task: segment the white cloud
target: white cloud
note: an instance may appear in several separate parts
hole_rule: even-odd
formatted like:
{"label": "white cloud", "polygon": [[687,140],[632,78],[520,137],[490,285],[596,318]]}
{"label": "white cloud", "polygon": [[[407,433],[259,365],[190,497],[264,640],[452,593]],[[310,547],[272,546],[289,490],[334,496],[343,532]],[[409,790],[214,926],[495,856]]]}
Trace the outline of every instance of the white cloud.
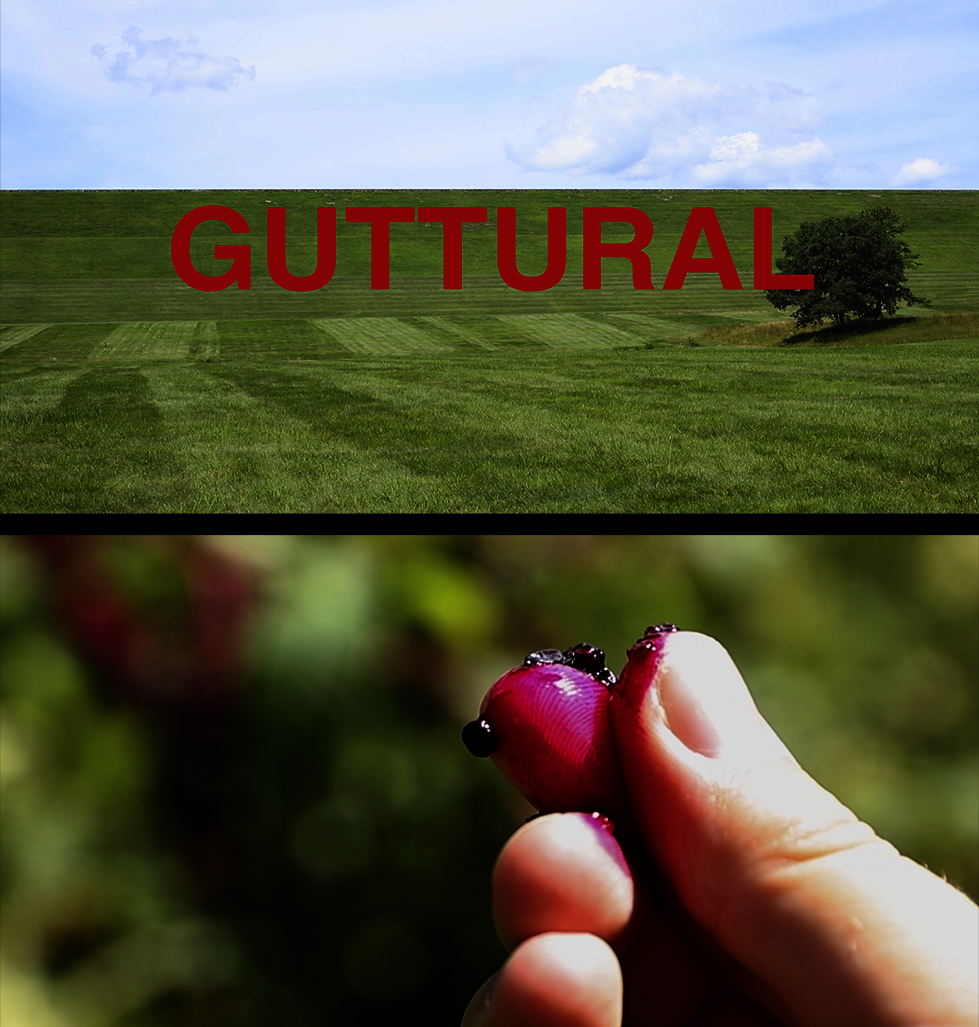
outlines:
{"label": "white cloud", "polygon": [[950,170],[947,164],[941,164],[929,158],[919,158],[902,166],[898,172],[892,179],[892,186],[905,186],[936,179],[946,175]]}
{"label": "white cloud", "polygon": [[144,40],[140,27],[131,26],[121,36],[126,48],[112,52],[103,44],[96,44],[90,51],[99,59],[111,81],[140,85],[151,84],[151,95],[162,91],[181,92],[193,87],[202,87],[226,91],[232,86],[239,75],[251,80],[255,77],[255,66],[245,69],[236,57],[212,57],[200,50],[196,39],[189,37],[183,40],[170,37]]}
{"label": "white cloud", "polygon": [[818,139],[800,142],[790,146],[768,147],[763,145],[757,132],[746,132],[718,139],[709,156],[710,160],[695,166],[692,171],[698,181],[709,186],[735,181],[745,185],[764,185],[772,181],[793,185],[807,184],[816,172],[831,165],[834,158],[833,151]]}
{"label": "white cloud", "polygon": [[[621,178],[695,179],[709,185],[807,185],[826,171],[833,159],[832,150],[817,138],[797,138],[811,117],[807,109],[792,110],[793,103],[801,103],[806,93],[783,83],[773,84],[778,112],[765,111],[762,97],[753,90],[691,78],[676,72],[668,76],[627,63],[606,69],[595,80],[580,87],[568,113],[538,130],[533,144],[507,147],[508,158],[527,169],[585,174],[611,173]],[[730,131],[755,126],[781,138],[765,143],[758,131]]]}

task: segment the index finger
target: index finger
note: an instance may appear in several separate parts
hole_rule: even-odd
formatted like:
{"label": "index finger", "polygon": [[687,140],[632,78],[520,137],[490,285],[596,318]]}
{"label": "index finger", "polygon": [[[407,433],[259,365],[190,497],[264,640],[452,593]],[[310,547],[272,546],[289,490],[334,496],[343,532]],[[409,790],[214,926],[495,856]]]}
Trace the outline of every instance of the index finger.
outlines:
{"label": "index finger", "polygon": [[494,915],[498,934],[509,950],[532,935],[555,931],[592,933],[610,942],[617,942],[634,915],[636,895],[632,874],[606,818],[582,813],[560,813],[534,818],[510,837],[500,854],[493,875]]}

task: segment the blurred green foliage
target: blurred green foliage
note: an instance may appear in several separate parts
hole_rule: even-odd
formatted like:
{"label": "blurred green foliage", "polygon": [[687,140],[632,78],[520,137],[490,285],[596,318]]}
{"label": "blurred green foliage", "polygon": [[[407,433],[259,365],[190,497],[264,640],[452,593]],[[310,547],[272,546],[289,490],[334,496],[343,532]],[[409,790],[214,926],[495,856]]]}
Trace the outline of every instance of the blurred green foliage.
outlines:
{"label": "blurred green foliage", "polygon": [[[899,848],[976,897],[979,893],[979,644],[979,543],[976,536],[817,535],[643,536],[215,536],[200,541],[251,565],[263,585],[248,637],[247,670],[226,716],[236,742],[200,765],[187,788],[213,789],[224,811],[214,850],[188,858],[180,809],[162,811],[179,734],[161,732],[150,709],[119,700],[71,645],[52,610],[47,580],[18,538],[4,537],[0,551],[0,787],[0,981],[5,1022],[33,1027],[103,1027],[371,1025],[408,1020],[456,1024],[471,994],[505,957],[490,923],[489,875],[499,846],[530,810],[487,762],[471,759],[457,737],[489,684],[531,650],[588,641],[605,648],[614,669],[645,625],[666,620],[717,636],[739,663],[762,711],[807,769]],[[157,536],[101,536],[112,585],[164,630],[186,615],[184,585]]]}

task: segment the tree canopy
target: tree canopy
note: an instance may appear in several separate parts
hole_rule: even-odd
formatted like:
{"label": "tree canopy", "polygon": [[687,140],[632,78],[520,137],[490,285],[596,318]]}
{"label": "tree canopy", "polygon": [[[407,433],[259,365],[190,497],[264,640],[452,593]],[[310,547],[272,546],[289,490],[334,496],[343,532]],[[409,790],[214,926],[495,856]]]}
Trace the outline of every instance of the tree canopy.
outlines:
{"label": "tree canopy", "polygon": [[914,295],[907,284],[906,271],[919,267],[918,257],[899,236],[904,230],[896,212],[887,206],[876,206],[852,215],[835,216],[802,224],[797,231],[783,239],[783,255],[775,260],[775,266],[783,274],[807,274],[815,276],[812,290],[766,289],[766,298],[779,310],[797,307],[793,315],[799,328],[818,324],[827,317],[840,327],[852,318],[874,320],[896,313],[898,304],[929,305],[931,301]]}

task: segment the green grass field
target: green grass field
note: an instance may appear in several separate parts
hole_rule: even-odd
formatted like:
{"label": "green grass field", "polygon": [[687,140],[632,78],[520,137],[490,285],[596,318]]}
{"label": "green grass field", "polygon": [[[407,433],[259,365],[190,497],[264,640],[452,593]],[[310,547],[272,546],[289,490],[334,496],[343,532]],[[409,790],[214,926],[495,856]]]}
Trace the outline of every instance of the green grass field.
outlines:
{"label": "green grass field", "polygon": [[[21,512],[970,512],[979,507],[979,460],[974,429],[979,335],[979,197],[968,192],[644,191],[402,192],[4,192],[3,199],[0,510]],[[802,221],[882,203],[897,209],[924,267],[909,276],[912,289],[934,302],[872,326],[801,333],[751,288],[752,207],[772,206],[776,245]],[[370,226],[338,223],[337,274],[320,292],[292,293],[275,286],[265,272],[265,210],[269,200],[288,209],[290,271],[306,275],[314,266],[316,206],[486,206],[490,222],[464,231],[464,288],[443,291],[441,226],[392,225],[390,290],[370,290]],[[581,289],[581,207],[641,207],[654,221],[652,290],[633,290],[627,263],[604,261],[602,290]],[[182,214],[211,202],[233,207],[249,220],[251,236],[236,236],[213,221],[194,236],[194,265],[209,274],[229,266],[212,258],[215,242],[251,243],[253,289],[200,293],[181,282],[170,262],[170,235]],[[519,267],[527,275],[544,270],[547,206],[568,208],[568,272],[557,288],[524,294],[504,286],[496,271],[495,211],[497,206],[517,206]],[[691,276],[679,292],[660,289],[690,209],[713,205],[746,289],[722,290],[716,275]]]}

